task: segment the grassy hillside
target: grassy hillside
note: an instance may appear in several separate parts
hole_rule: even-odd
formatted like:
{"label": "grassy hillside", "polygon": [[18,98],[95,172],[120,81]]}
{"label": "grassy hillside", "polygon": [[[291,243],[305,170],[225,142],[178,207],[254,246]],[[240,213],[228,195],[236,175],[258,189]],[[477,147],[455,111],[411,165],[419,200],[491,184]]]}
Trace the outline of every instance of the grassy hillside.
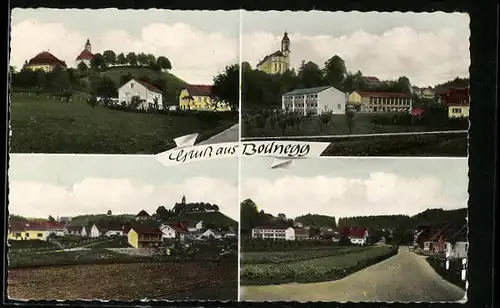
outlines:
{"label": "grassy hillside", "polygon": [[71,226],[80,226],[89,224],[91,222],[96,223],[94,222],[107,221],[116,221],[125,222],[129,221],[135,217],[135,214],[131,214],[117,215],[108,216],[105,214],[97,214],[95,215],[81,215],[74,217],[73,218],[69,224]]}
{"label": "grassy hillside", "polygon": [[48,99],[42,96],[38,98],[32,96],[13,94],[11,98],[11,122],[12,136],[10,144],[10,153],[82,153],[105,154],[156,154],[167,150],[175,146],[173,139],[185,135],[193,133],[200,133],[199,141],[206,139],[234,125],[238,120],[220,115],[208,115],[192,113],[172,113],[166,114],[129,112],[114,110],[100,106],[92,107],[80,101],[74,101],[69,103]]}
{"label": "grassy hillside", "polygon": [[120,76],[129,74],[136,78],[140,78],[144,76],[152,80],[161,79],[165,80],[169,88],[170,87],[184,87],[189,83],[168,72],[155,71],[147,67],[135,67],[125,66],[123,67],[112,67],[105,70],[99,73],[101,76],[105,76],[113,80],[116,84],[120,85]]}
{"label": "grassy hillside", "polygon": [[335,217],[325,215],[311,214],[306,214],[308,215],[303,215],[295,218],[295,221],[303,224],[309,226],[314,226],[321,227],[325,226],[332,227],[336,227],[336,221]]}
{"label": "grassy hillside", "polygon": [[237,227],[237,222],[229,217],[220,212],[199,212],[195,213],[189,213],[184,215],[181,220],[188,222],[197,222],[202,221],[206,224],[207,223],[213,224],[217,226],[226,226]]}

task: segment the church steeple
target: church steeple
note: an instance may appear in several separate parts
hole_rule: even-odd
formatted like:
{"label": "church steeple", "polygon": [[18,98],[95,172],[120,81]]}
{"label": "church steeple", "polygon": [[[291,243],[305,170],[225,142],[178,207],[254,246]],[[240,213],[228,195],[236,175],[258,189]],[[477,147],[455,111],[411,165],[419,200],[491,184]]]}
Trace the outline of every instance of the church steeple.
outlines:
{"label": "church steeple", "polygon": [[186,198],[183,194],[181,201],[182,204],[186,204]]}
{"label": "church steeple", "polygon": [[87,39],[85,46],[85,50],[88,50],[86,51],[91,52],[91,44],[89,39]]}
{"label": "church steeple", "polygon": [[288,36],[288,33],[285,31],[284,35],[281,42],[281,52],[287,57],[290,52],[290,40]]}

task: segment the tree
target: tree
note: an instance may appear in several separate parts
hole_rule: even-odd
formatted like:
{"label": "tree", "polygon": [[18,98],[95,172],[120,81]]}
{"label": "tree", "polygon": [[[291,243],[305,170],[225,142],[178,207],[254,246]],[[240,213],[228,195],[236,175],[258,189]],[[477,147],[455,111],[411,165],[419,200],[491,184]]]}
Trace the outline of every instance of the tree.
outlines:
{"label": "tree", "polygon": [[126,59],[128,63],[132,66],[136,66],[137,64],[138,58],[137,60],[137,56],[134,52],[130,52],[126,55]]}
{"label": "tree", "polygon": [[287,221],[286,215],[283,213],[279,213],[278,216],[278,218],[285,221],[286,219]]}
{"label": "tree", "polygon": [[313,62],[310,61],[302,64],[299,70],[298,75],[300,78],[301,87],[305,88],[309,88],[323,86],[327,84],[323,77],[323,73],[319,66]]}
{"label": "tree", "polygon": [[244,233],[250,233],[253,228],[257,226],[259,213],[256,205],[251,199],[247,199],[241,202],[240,210],[240,214],[241,232]]}
{"label": "tree", "polygon": [[53,216],[49,215],[48,220],[48,221],[52,223],[57,221],[55,219]]}
{"label": "tree", "polygon": [[82,73],[82,74],[86,74],[88,70],[88,66],[83,61],[79,63],[77,67],[78,71]]}
{"label": "tree", "polygon": [[144,66],[148,64],[148,58],[146,54],[141,52],[137,56],[137,62],[140,64],[138,65]]}
{"label": "tree", "polygon": [[158,65],[161,69],[166,70],[170,70],[172,68],[171,63],[168,58],[164,57],[165,56],[161,56],[156,59],[157,66]]}
{"label": "tree", "polygon": [[65,90],[69,89],[70,85],[70,81],[67,72],[58,67],[55,67],[50,74],[51,86],[54,89],[62,92]]}
{"label": "tree", "polygon": [[346,120],[349,132],[349,134],[352,134],[354,127],[354,119],[355,115],[353,111],[346,111]]}
{"label": "tree", "polygon": [[335,87],[339,87],[345,79],[347,75],[347,71],[345,63],[343,59],[336,55],[325,62],[324,75],[326,79],[330,84],[330,85]]}
{"label": "tree", "polygon": [[117,87],[113,80],[108,77],[104,76],[105,77],[100,77],[93,79],[91,86],[93,90],[93,91],[97,96],[102,97],[106,100],[109,101],[111,97],[116,97],[117,95]]}
{"label": "tree", "polygon": [[395,86],[397,92],[411,94],[412,92],[412,87],[410,81],[407,77],[403,76],[401,77],[399,77],[397,81],[394,86]]}
{"label": "tree", "polygon": [[117,57],[114,51],[111,50],[107,50],[103,52],[103,56],[105,61],[107,65],[112,65],[116,64],[117,60]]}
{"label": "tree", "polygon": [[96,53],[91,61],[91,67],[98,70],[106,68],[106,61],[103,55],[99,53]]}
{"label": "tree", "polygon": [[127,59],[124,54],[125,53],[121,53],[117,55],[116,60],[117,64],[124,65],[128,64]]}
{"label": "tree", "polygon": [[110,210],[107,211],[107,216],[111,216],[112,215],[112,211]]}
{"label": "tree", "polygon": [[154,66],[156,63],[156,57],[152,54],[147,54],[146,57],[147,61],[146,61],[148,66]]}
{"label": "tree", "polygon": [[232,111],[237,111],[239,106],[239,66],[237,63],[232,65],[226,66],[225,70],[214,77],[212,92],[212,96],[215,103],[225,103],[229,105]]}

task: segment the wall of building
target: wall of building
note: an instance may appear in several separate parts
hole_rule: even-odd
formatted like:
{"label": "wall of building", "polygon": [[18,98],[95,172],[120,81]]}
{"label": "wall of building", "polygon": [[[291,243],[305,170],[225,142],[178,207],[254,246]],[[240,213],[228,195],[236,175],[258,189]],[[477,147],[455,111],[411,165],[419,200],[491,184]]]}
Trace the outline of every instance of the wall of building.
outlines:
{"label": "wall of building", "polygon": [[451,118],[456,118],[467,117],[469,116],[469,112],[470,106],[456,105],[449,105],[448,108],[448,117]]}
{"label": "wall of building", "polygon": [[318,93],[318,110],[319,114],[326,112],[331,112],[334,114],[345,114],[346,102],[345,93],[333,87]]}

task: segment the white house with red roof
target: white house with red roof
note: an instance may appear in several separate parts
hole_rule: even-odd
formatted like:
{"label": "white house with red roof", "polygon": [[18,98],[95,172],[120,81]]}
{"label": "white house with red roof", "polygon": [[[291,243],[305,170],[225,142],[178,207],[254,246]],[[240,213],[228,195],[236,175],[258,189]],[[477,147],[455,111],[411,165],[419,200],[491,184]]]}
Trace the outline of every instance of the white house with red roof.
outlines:
{"label": "white house with red roof", "polygon": [[76,58],[74,63],[75,67],[78,67],[82,62],[88,67],[90,67],[91,63],[91,62],[94,58],[94,54],[92,54],[91,48],[91,44],[89,39],[87,39],[86,43],[83,50],[81,52]]}
{"label": "white house with red roof", "polygon": [[125,102],[128,106],[132,101],[133,97],[137,97],[140,101],[140,102],[136,108],[145,110],[152,109],[156,108],[162,110],[163,108],[163,91],[151,84],[145,81],[133,79],[131,79],[120,87],[118,89],[118,102],[121,104]]}
{"label": "white house with red roof", "polygon": [[348,237],[352,244],[357,245],[366,245],[369,234],[368,230],[367,228],[357,227],[350,227],[344,229],[344,235]]}

